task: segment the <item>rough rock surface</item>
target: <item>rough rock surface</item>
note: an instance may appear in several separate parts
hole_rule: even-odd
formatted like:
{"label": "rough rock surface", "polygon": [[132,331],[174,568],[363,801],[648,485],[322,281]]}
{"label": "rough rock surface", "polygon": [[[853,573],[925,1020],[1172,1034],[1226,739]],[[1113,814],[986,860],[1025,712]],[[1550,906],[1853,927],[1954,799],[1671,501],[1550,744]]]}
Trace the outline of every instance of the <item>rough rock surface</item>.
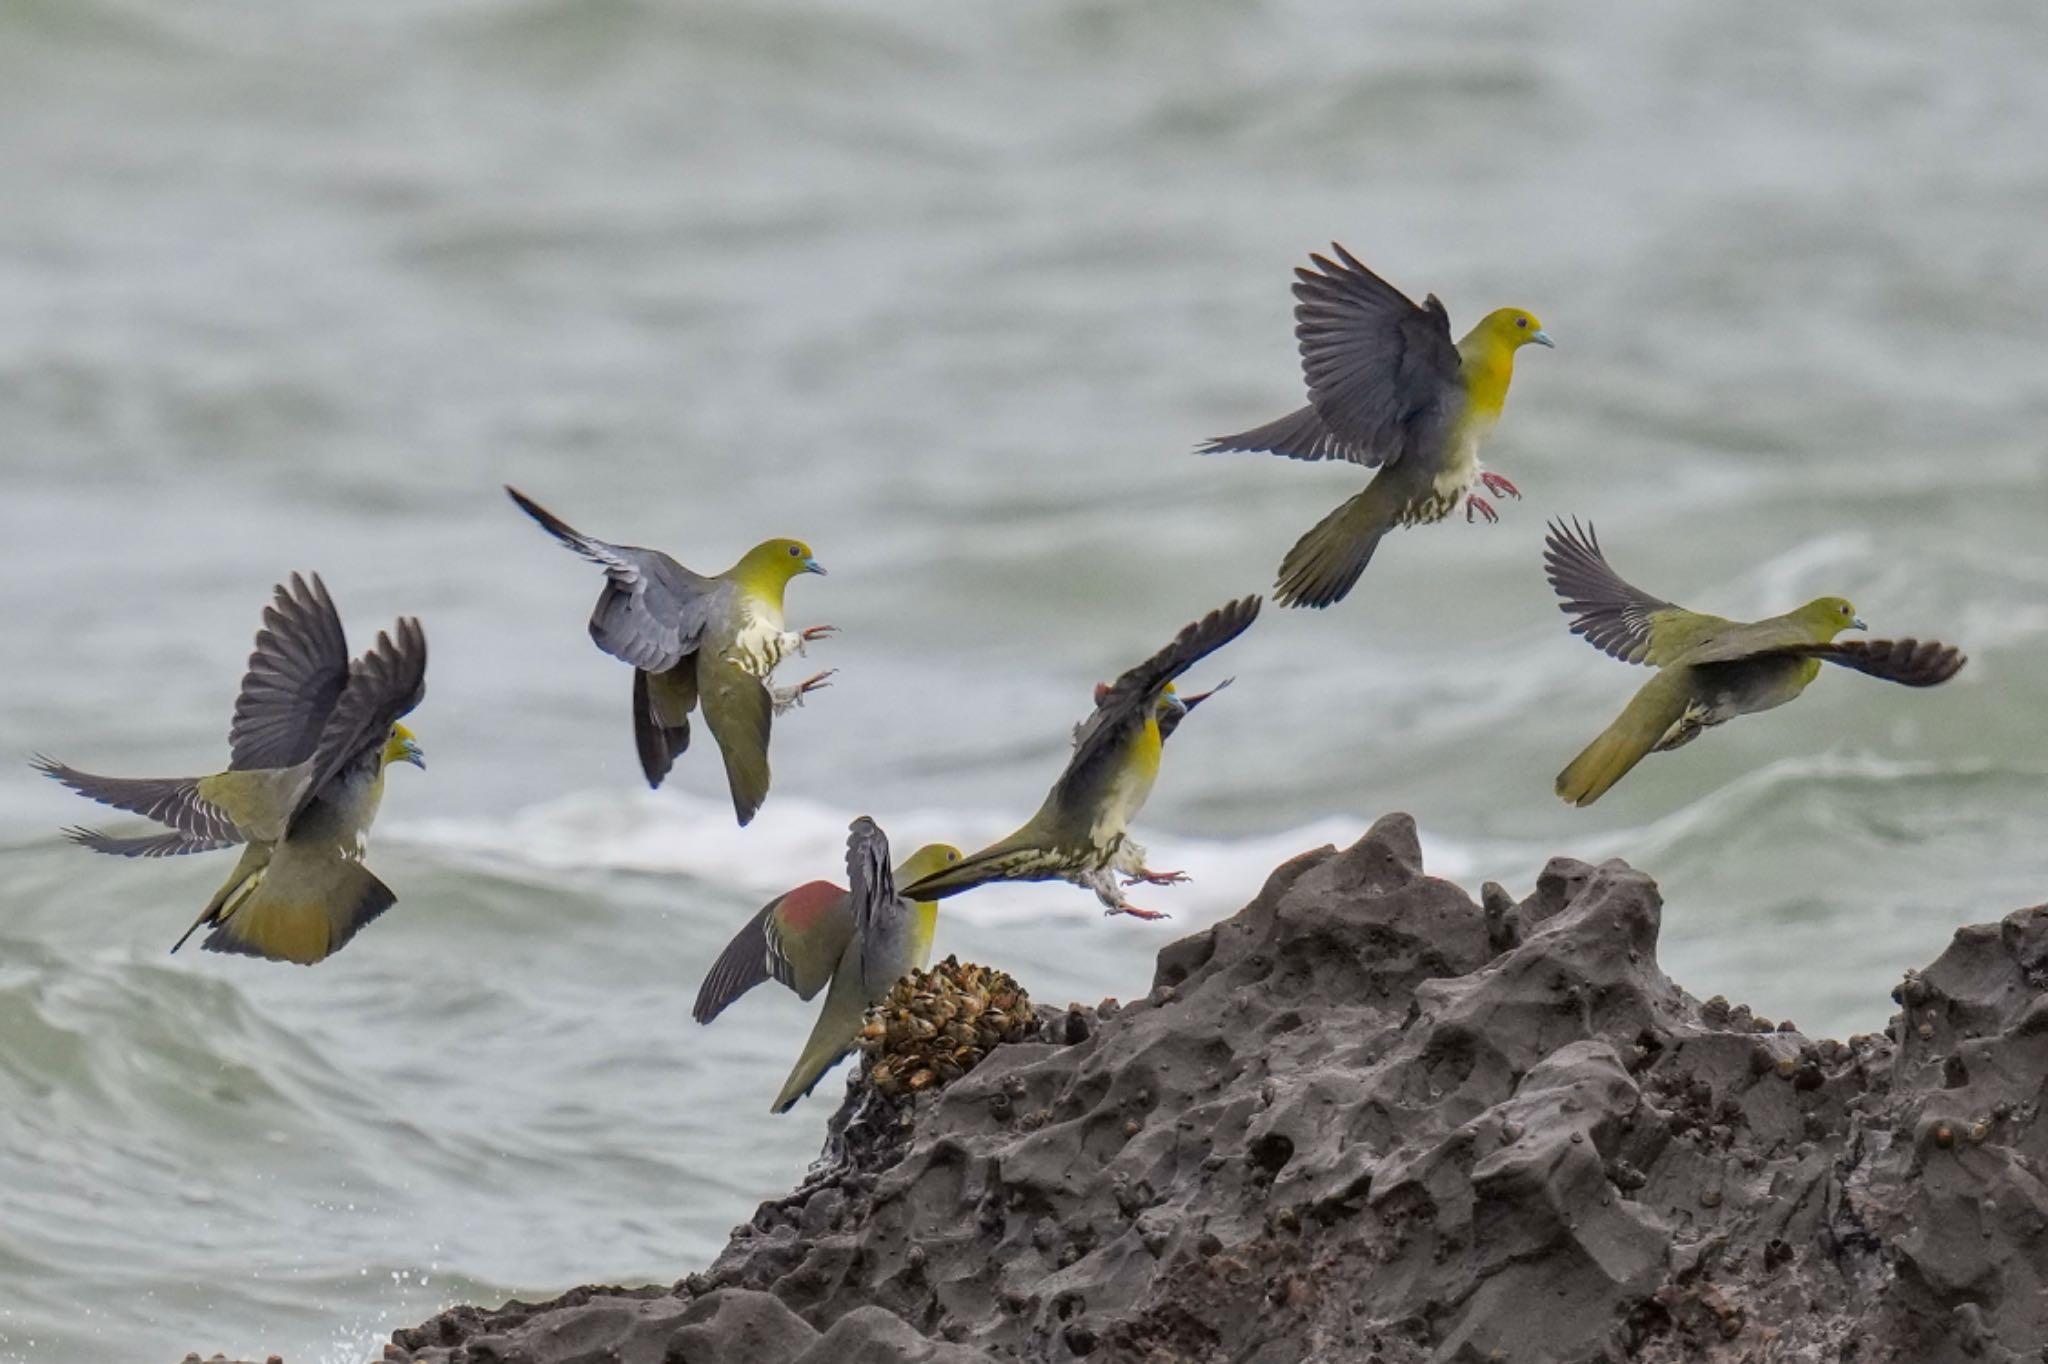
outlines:
{"label": "rough rock surface", "polygon": [[667,1289],[582,1289],[543,1307],[459,1308],[396,1336],[386,1358],[436,1364],[734,1364],[1114,1360],[1442,1364],[1684,1361],[2039,1364],[2048,1357],[2048,908],[1961,930],[1936,964],[1902,983],[1890,1035],[1817,1042],[1719,999],[1697,1002],[1664,977],[1654,957],[1662,903],[1650,879],[1624,865],[1553,861],[1521,904],[1489,884],[1480,903],[1423,871],[1412,822],[1390,815],[1350,850],[1319,849],[1286,863],[1238,916],[1165,948],[1145,1001],[1054,1018],[1045,1041],[1005,1046],[943,1092],[918,1098],[909,1127],[841,1112],[835,1173],[759,1210],[708,1271]]}

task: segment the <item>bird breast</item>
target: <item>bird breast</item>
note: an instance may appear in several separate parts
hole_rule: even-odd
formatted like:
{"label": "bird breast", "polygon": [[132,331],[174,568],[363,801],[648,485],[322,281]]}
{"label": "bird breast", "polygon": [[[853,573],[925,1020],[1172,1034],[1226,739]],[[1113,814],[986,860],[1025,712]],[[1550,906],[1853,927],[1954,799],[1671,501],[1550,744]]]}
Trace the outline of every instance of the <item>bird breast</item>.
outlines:
{"label": "bird breast", "polygon": [[792,648],[781,615],[756,606],[748,606],[741,628],[735,633],[728,655],[749,672],[765,680]]}

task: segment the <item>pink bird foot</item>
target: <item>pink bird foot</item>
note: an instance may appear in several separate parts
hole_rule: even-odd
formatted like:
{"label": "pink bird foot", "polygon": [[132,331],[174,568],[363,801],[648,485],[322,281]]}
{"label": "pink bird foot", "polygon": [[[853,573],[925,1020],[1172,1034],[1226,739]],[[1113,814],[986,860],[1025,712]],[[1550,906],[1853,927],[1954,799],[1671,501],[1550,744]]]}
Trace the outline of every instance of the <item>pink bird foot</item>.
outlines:
{"label": "pink bird foot", "polygon": [[1123,900],[1118,905],[1105,911],[1106,916],[1114,916],[1120,914],[1128,915],[1146,921],[1158,921],[1171,917],[1163,912],[1147,910]]}
{"label": "pink bird foot", "polygon": [[1163,886],[1187,883],[1191,879],[1186,873],[1181,871],[1159,872],[1141,868],[1136,874],[1126,879],[1124,885],[1129,886],[1141,884]]}
{"label": "pink bird foot", "polygon": [[1480,475],[1481,481],[1491,493],[1498,497],[1510,497],[1520,501],[1522,496],[1515,484],[1503,476],[1489,471],[1482,471]]}
{"label": "pink bird foot", "polygon": [[1475,512],[1486,520],[1490,525],[1499,522],[1499,514],[1489,502],[1475,494],[1468,494],[1466,501],[1466,519],[1469,525],[1474,521]]}
{"label": "pink bird foot", "polygon": [[801,704],[801,698],[814,691],[831,685],[828,679],[836,673],[837,669],[828,669],[815,674],[799,683],[795,689],[795,696],[798,704]]}

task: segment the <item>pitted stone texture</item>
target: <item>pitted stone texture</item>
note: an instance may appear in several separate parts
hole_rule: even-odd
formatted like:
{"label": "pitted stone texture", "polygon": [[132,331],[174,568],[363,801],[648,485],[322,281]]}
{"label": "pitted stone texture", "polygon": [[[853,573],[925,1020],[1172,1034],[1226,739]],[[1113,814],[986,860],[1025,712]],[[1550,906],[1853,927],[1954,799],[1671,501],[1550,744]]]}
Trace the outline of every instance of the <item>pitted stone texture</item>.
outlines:
{"label": "pitted stone texture", "polygon": [[1390,815],[1349,850],[1322,849],[1290,860],[1240,914],[1163,949],[1149,995],[1128,1007],[1052,1015],[1039,1042],[1001,1047],[959,1082],[916,1102],[912,1127],[846,1122],[836,1177],[760,1209],[707,1273],[649,1297],[596,1289],[556,1309],[458,1310],[396,1340],[397,1357],[439,1361],[937,1360],[1433,1364],[1723,1361],[1882,1364],[2048,1361],[2048,1122],[2048,910],[1961,932],[1939,962],[1903,983],[1891,1036],[1836,1043],[1771,1028],[1739,1005],[1694,1000],[1662,975],[1655,957],[1662,902],[1650,879],[1623,864],[1553,860],[1522,902],[1489,884],[1482,903],[1425,873],[1412,822]]}

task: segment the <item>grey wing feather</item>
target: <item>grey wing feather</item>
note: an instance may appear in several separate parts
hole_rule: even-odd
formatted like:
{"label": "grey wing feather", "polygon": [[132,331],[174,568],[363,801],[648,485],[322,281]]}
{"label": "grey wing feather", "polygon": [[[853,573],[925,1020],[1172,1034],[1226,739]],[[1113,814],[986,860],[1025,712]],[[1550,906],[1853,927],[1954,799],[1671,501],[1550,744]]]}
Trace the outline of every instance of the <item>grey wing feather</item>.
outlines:
{"label": "grey wing feather", "polygon": [[1651,648],[1651,614],[1681,608],[1641,590],[1621,578],[1605,560],[1592,524],[1581,526],[1575,517],[1568,529],[1561,521],[1550,522],[1544,555],[1546,575],[1560,601],[1560,609],[1574,617],[1569,629],[1609,656],[1630,663],[1645,663]]}
{"label": "grey wing feather", "polygon": [[1075,750],[1049,797],[1050,804],[1066,806],[1074,795],[1089,788],[1099,765],[1112,757],[1152,713],[1165,686],[1210,653],[1237,637],[1256,619],[1262,600],[1255,594],[1229,603],[1182,629],[1172,642],[1146,661],[1122,674],[1111,686],[1077,736]]}
{"label": "grey wing feather", "polygon": [[317,573],[309,581],[294,572],[288,584],[277,585],[273,602],[267,605],[236,703],[230,734],[230,771],[289,768],[309,758],[328,716],[348,680],[349,664],[345,633],[331,598]]}
{"label": "grey wing feather", "polygon": [[[771,976],[771,957],[775,956],[768,928],[770,919],[780,899],[764,906],[734,936],[714,963],[701,985],[693,1006],[692,1017],[701,1024],[708,1024],[733,1001]],[[785,965],[782,972],[775,973],[787,983]]]}
{"label": "grey wing feather", "polygon": [[1311,405],[1333,436],[1360,453],[1350,456],[1361,464],[1394,463],[1411,452],[1433,448],[1461,391],[1458,381],[1461,362],[1443,306],[1432,294],[1421,308],[1334,243],[1337,260],[1312,255],[1316,269],[1297,270],[1296,334]]}
{"label": "grey wing feather", "polygon": [[212,838],[176,830],[152,835],[118,836],[78,825],[61,830],[65,837],[74,843],[100,853],[126,857],[157,858],[223,849],[238,844],[239,838]]}
{"label": "grey wing feather", "polygon": [[694,573],[663,552],[613,544],[582,534],[508,484],[506,491],[515,503],[561,543],[605,570],[607,582],[589,621],[590,636],[601,650],[638,668],[653,672],[665,672],[694,650],[722,603],[728,583]]}
{"label": "grey wing feather", "polygon": [[351,665],[349,679],[326,724],[312,756],[312,775],[293,814],[294,822],[310,801],[339,773],[366,754],[377,751],[387,742],[392,726],[424,700],[427,644],[418,619],[404,616],[395,623],[396,638],[381,630],[373,647]]}
{"label": "grey wing feather", "polygon": [[1886,680],[1913,687],[1928,687],[1946,682],[1960,671],[1968,659],[1958,649],[1935,641],[1908,640],[1839,641],[1802,651],[1826,661]]}
{"label": "grey wing feather", "polygon": [[198,778],[135,779],[107,777],[81,771],[39,754],[31,762],[32,767],[88,799],[150,819],[221,847],[241,842],[241,835],[225,812],[199,795]]}
{"label": "grey wing feather", "polygon": [[886,836],[869,816],[862,815],[850,824],[846,856],[850,902],[853,912],[856,936],[864,936],[895,901],[896,895]]}
{"label": "grey wing feather", "polygon": [[1236,452],[1269,453],[1303,461],[1344,460],[1370,466],[1379,464],[1379,457],[1369,448],[1346,441],[1328,428],[1313,406],[1304,406],[1294,412],[1258,427],[1229,436],[1213,438],[1197,447],[1197,453],[1206,454]]}

